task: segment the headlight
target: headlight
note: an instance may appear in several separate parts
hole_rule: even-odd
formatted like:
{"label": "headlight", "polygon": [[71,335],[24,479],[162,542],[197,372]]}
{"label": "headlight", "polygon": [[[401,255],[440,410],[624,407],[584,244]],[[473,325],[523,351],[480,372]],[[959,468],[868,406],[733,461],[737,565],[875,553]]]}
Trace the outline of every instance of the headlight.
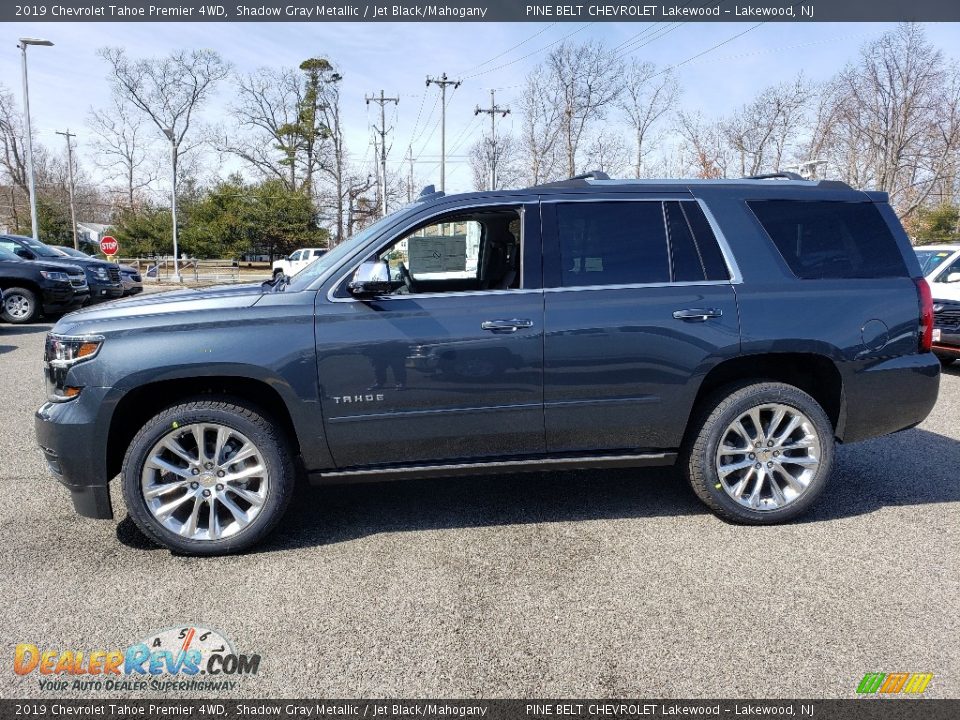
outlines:
{"label": "headlight", "polygon": [[67,385],[66,380],[69,369],[75,364],[92,359],[97,355],[104,340],[103,336],[94,335],[68,336],[51,334],[47,335],[44,357],[44,373],[49,399],[54,402],[61,402],[79,396],[81,388]]}
{"label": "headlight", "polygon": [[94,274],[98,279],[103,280],[109,280],[109,275],[107,269],[100,267],[98,267],[93,270]]}
{"label": "headlight", "polygon": [[42,277],[49,280],[57,282],[64,282],[69,283],[70,281],[69,277],[66,273],[62,272],[54,271],[41,271],[40,273]]}

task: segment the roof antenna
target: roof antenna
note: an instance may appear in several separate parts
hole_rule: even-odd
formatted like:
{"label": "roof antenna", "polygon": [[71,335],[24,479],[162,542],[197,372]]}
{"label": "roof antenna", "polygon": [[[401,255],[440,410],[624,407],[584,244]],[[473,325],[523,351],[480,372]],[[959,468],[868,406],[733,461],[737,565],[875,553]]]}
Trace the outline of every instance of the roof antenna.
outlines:
{"label": "roof antenna", "polygon": [[584,180],[588,179],[599,180],[611,180],[608,174],[600,170],[593,170],[588,172],[571,177],[569,180]]}

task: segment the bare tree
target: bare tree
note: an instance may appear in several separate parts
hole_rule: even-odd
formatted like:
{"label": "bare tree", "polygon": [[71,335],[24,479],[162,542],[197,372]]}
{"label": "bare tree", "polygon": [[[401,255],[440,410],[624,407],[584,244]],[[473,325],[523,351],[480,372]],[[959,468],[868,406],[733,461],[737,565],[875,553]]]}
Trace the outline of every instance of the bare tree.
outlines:
{"label": "bare tree", "polygon": [[622,64],[610,55],[601,43],[590,42],[583,44],[563,43],[552,51],[545,62],[547,81],[553,88],[553,93],[559,102],[559,124],[567,175],[572,176],[577,173],[577,163],[581,142],[588,130],[605,118],[608,107],[617,101],[622,89]]}
{"label": "bare tree", "polygon": [[869,186],[888,192],[901,217],[907,218],[919,208],[953,171],[960,142],[960,81],[956,65],[948,62],[927,39],[922,28],[914,24],[903,24],[862,48],[859,62],[848,67],[836,78],[832,114],[837,120],[822,132],[821,144],[844,179],[858,186]]}
{"label": "bare tree", "polygon": [[611,131],[601,131],[591,142],[586,151],[587,165],[591,170],[600,170],[613,177],[623,176],[625,170],[630,164],[630,150],[621,133],[615,129]]}
{"label": "bare tree", "polygon": [[0,85],[0,150],[2,150],[2,166],[10,182],[23,191],[27,192],[27,181],[25,139],[21,112],[17,105],[13,95],[6,87]]}
{"label": "bare tree", "polygon": [[645,165],[646,159],[664,137],[666,130],[661,129],[664,122],[675,109],[680,95],[680,90],[674,73],[670,69],[659,71],[653,63],[635,61],[627,68],[623,94],[618,103],[625,114],[630,124],[634,140],[633,175],[638,178],[647,175]]}
{"label": "bare tree", "polygon": [[209,50],[177,51],[166,57],[135,59],[129,58],[124,49],[106,47],[98,52],[110,65],[110,79],[114,90],[121,99],[144,113],[163,134],[169,137],[172,147],[171,153],[174,173],[178,167],[180,156],[198,146],[199,140],[188,146],[185,141],[197,124],[197,113],[212,94],[217,84],[229,75],[230,67],[216,52]]}
{"label": "bare tree", "polygon": [[136,114],[131,106],[115,94],[113,98],[113,105],[108,109],[91,109],[88,124],[94,136],[93,150],[96,166],[106,173],[108,180],[121,182],[127,207],[134,207],[137,192],[147,188],[157,179],[159,172],[157,160],[150,150],[150,141],[144,137],[143,119]]}
{"label": "bare tree", "polygon": [[497,172],[495,189],[514,187],[522,182],[522,174],[518,160],[519,152],[518,141],[511,135],[499,132],[494,141],[488,136],[482,137],[474,143],[469,152],[469,158],[473,179],[474,189],[479,190],[486,190],[490,188],[491,167],[496,163]]}
{"label": "bare tree", "polygon": [[217,133],[217,150],[235,155],[264,177],[281,179],[289,190],[300,189],[297,172],[298,166],[297,154],[300,148],[299,117],[304,100],[304,88],[303,77],[292,69],[261,68],[256,71],[235,77],[236,101],[231,108],[237,123],[233,131]]}
{"label": "bare tree", "polygon": [[683,142],[684,153],[683,164],[685,172],[689,172],[700,178],[726,178],[730,163],[730,156],[724,138],[722,126],[719,122],[705,120],[699,112],[691,114],[680,111],[677,115],[677,131]]}
{"label": "bare tree", "polygon": [[811,88],[801,74],[792,82],[769,87],[761,91],[756,97],[723,123],[723,135],[736,155],[741,176],[757,175],[764,171],[779,171],[789,153],[799,142],[799,136],[804,127],[806,109],[811,97]]}
{"label": "bare tree", "polygon": [[547,82],[547,71],[541,66],[537,66],[526,78],[520,101],[522,120],[522,143],[530,169],[527,183],[534,185],[556,178],[561,163],[559,149],[560,127],[560,103],[555,88]]}

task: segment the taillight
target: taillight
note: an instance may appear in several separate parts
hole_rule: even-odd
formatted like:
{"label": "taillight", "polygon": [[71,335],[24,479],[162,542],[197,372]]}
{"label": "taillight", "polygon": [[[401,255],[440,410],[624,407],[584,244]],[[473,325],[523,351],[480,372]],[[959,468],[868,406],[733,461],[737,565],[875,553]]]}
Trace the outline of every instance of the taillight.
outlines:
{"label": "taillight", "polygon": [[926,280],[922,278],[915,278],[915,282],[917,289],[920,307],[919,344],[919,352],[926,352],[930,351],[932,347],[932,342],[934,319],[933,299],[930,287]]}

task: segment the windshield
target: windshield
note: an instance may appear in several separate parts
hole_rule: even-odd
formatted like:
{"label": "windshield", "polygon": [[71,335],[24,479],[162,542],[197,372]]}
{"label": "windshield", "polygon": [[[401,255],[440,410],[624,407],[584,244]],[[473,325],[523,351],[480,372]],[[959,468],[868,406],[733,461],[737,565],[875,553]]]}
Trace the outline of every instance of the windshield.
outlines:
{"label": "windshield", "polygon": [[314,280],[339,264],[342,259],[347,256],[357,248],[365,243],[385,226],[393,221],[399,212],[403,212],[405,208],[387,216],[365,229],[356,234],[315,260],[288,280],[285,288],[294,291],[306,289]]}
{"label": "windshield", "polygon": [[61,253],[51,247],[44,244],[31,238],[24,237],[20,240],[31,249],[38,256],[50,258],[60,258],[64,256]]}
{"label": "windshield", "polygon": [[921,272],[923,276],[928,276],[938,268],[945,261],[953,255],[953,251],[935,250],[919,250],[915,250],[919,262],[921,266]]}
{"label": "windshield", "polygon": [[65,256],[70,257],[82,258],[86,259],[90,259],[90,256],[82,251],[73,248],[60,246],[55,246],[55,249]]}

